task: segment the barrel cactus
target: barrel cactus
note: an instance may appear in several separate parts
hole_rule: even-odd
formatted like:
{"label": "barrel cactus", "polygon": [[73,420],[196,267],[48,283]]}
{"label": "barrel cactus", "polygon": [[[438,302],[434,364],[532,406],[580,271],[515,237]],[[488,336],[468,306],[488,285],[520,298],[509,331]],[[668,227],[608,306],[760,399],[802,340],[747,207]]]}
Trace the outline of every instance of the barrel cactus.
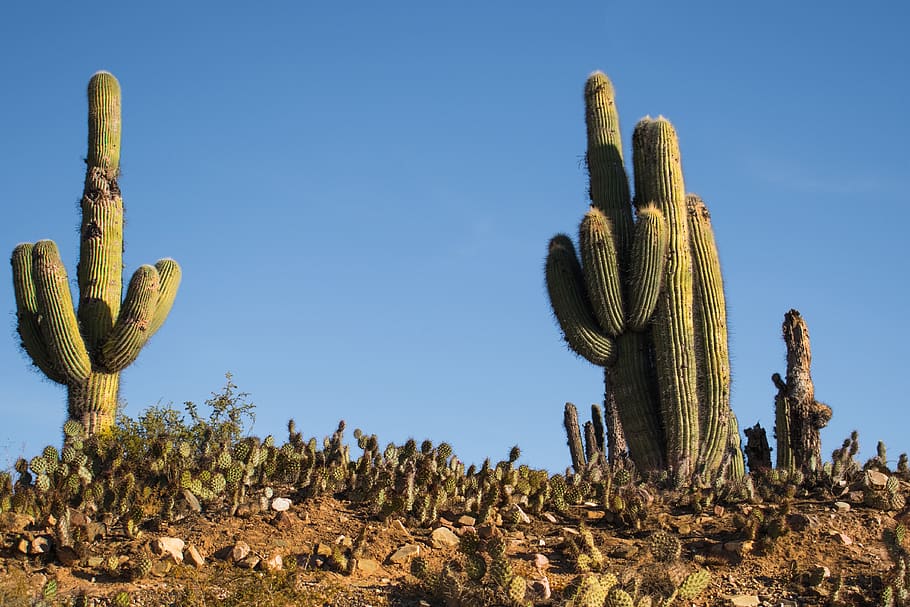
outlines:
{"label": "barrel cactus", "polygon": [[552,307],[569,347],[585,359],[605,369],[606,403],[615,403],[631,458],[642,470],[672,469],[680,480],[697,473],[705,477],[734,476],[742,469],[738,437],[731,437],[730,382],[724,295],[717,251],[707,209],[702,200],[685,192],[677,136],[671,124],[663,118],[640,120],[633,134],[634,202],[623,163],[622,146],[612,83],[599,71],[588,78],[585,89],[590,207],[580,225],[578,253],[570,237],[560,233],[550,241],[546,267],[546,281]]}
{"label": "barrel cactus", "polygon": [[154,265],[142,265],[132,276],[124,299],[122,291],[123,243],[123,203],[118,182],[121,138],[121,97],[119,83],[111,73],[101,71],[91,77],[88,87],[88,147],[86,178],[81,202],[80,259],[77,270],[79,292],[78,309],[74,309],[67,273],[55,243],[50,240],[19,244],[13,251],[12,264],[19,334],[24,348],[36,366],[52,380],[68,387],[68,419],[80,422],[89,436],[112,425],[117,405],[120,372],[136,359],[142,347],[164,322],[171,308],[180,282],[181,272],[177,263],[170,259],[161,259]]}

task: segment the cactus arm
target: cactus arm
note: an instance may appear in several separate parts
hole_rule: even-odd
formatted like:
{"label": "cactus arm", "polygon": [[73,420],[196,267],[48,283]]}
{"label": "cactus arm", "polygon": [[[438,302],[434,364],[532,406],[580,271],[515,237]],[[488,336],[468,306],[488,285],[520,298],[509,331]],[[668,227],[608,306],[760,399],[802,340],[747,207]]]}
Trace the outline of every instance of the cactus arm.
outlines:
{"label": "cactus arm", "polygon": [[662,287],[669,241],[667,228],[662,214],[656,207],[648,206],[638,210],[638,219],[636,223],[630,260],[631,264],[628,292],[630,300],[628,322],[630,328],[635,331],[641,331],[650,323],[657,305],[659,294]]}
{"label": "cactus arm", "polygon": [[119,83],[108,72],[97,72],[91,79],[88,87],[89,125],[87,167],[84,191],[81,203],[82,213],[80,259],[78,269],[78,280],[80,293],[79,314],[80,325],[89,351],[95,352],[106,339],[119,315],[122,294],[123,204],[117,180],[119,168],[121,129],[121,100]]}
{"label": "cactus arm", "polygon": [[614,342],[610,337],[602,333],[596,322],[584,289],[582,270],[571,241],[567,236],[560,234],[551,240],[545,270],[545,274],[551,305],[567,342],[571,349],[595,365],[605,366],[613,361],[615,354]]}
{"label": "cactus arm", "polygon": [[39,312],[42,318],[42,330],[52,366],[60,371],[68,384],[83,382],[91,375],[91,362],[79,329],[73,306],[66,270],[60,259],[58,250],[54,242],[49,240],[43,240],[36,243],[33,250],[33,271]]}
{"label": "cactus arm", "polygon": [[633,136],[633,158],[638,208],[652,202],[661,210],[667,222],[669,247],[665,282],[657,308],[653,331],[662,415],[667,435],[668,464],[675,470],[678,480],[687,477],[693,472],[699,449],[699,417],[696,382],[696,363],[694,339],[693,295],[685,194],[677,135],[668,120],[644,118],[636,127]]}
{"label": "cactus arm", "polygon": [[112,373],[120,371],[134,361],[150,335],[150,327],[158,299],[160,281],[157,269],[149,265],[143,265],[134,274],[130,281],[120,314],[112,330],[100,351],[100,361],[103,368]]}
{"label": "cactus arm", "polygon": [[704,203],[698,196],[689,194],[687,198],[688,220],[694,282],[694,316],[696,327],[697,356],[699,364],[698,383],[702,434],[702,465],[709,470],[717,468],[721,462],[728,443],[730,408],[730,377],[728,339],[725,298],[719,257],[708,211]]}
{"label": "cactus arm", "polygon": [[586,463],[578,417],[577,409],[573,403],[566,402],[564,412],[564,427],[566,431],[568,445],[573,469],[577,472],[581,472],[584,468]]}
{"label": "cactus arm", "polygon": [[181,280],[182,274],[180,266],[172,259],[166,258],[158,261],[155,265],[159,276],[160,282],[156,306],[148,331],[149,338],[155,334],[165,321],[173,305]]}
{"label": "cactus arm", "polygon": [[17,324],[18,332],[22,340],[22,346],[29,355],[36,366],[40,369],[53,381],[60,383],[65,383],[65,377],[54,368],[42,336],[36,289],[32,273],[33,265],[32,254],[34,246],[30,243],[24,243],[19,245],[14,249],[11,261],[15,296],[17,311]]}
{"label": "cactus arm", "polygon": [[584,93],[585,101],[585,119],[587,131],[587,141],[586,162],[589,174],[589,194],[592,204],[603,212],[612,227],[619,258],[623,264],[631,244],[633,226],[629,182],[623,163],[621,135],[613,85],[603,72],[594,72],[587,80]]}
{"label": "cactus arm", "polygon": [[583,273],[591,306],[600,327],[609,335],[614,337],[622,333],[624,326],[624,313],[618,255],[609,221],[597,207],[592,207],[581,222],[579,233],[579,250],[581,254]]}

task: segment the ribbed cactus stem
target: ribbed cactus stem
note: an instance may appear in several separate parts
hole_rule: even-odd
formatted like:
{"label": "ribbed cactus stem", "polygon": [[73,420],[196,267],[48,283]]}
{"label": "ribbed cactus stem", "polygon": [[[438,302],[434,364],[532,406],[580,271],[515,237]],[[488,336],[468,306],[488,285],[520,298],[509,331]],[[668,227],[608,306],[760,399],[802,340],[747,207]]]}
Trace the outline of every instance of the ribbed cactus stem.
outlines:
{"label": "ribbed cactus stem", "polygon": [[572,241],[566,235],[558,235],[551,240],[546,265],[546,281],[552,307],[567,342],[571,349],[595,365],[605,366],[613,360],[615,353],[615,346],[613,340],[601,330],[596,321],[585,289],[582,271]]}
{"label": "ribbed cactus stem", "polygon": [[672,125],[666,120],[644,118],[636,127],[633,137],[633,162],[635,170],[636,202],[639,208],[653,203],[662,213],[667,223],[669,243],[664,285],[656,311],[653,333],[662,416],[666,433],[668,463],[675,471],[678,478],[688,477],[694,470],[699,450],[699,426],[694,335],[692,269],[687,222],[687,211],[678,140]]}
{"label": "ribbed cactus stem", "polygon": [[105,71],[98,71],[90,80],[88,87],[89,110],[88,155],[87,161],[89,166],[103,169],[113,176],[119,171],[121,136],[121,95],[119,83],[113,75]]}
{"label": "ribbed cactus stem", "polygon": [[589,176],[589,194],[592,204],[603,212],[612,227],[619,258],[624,259],[631,244],[633,224],[628,178],[623,164],[622,141],[613,85],[607,76],[601,72],[594,72],[587,80],[584,93],[585,103],[585,119],[587,131],[587,145],[586,160]]}
{"label": "ribbed cactus stem", "polygon": [[631,255],[630,277],[628,281],[628,290],[630,302],[628,309],[628,322],[630,330],[639,331],[645,329],[652,319],[663,283],[669,239],[667,227],[661,212],[654,206],[639,208]]}
{"label": "ribbed cactus stem", "polygon": [[24,243],[15,247],[11,260],[17,311],[17,324],[23,347],[38,368],[42,370],[51,380],[60,383],[66,383],[65,375],[55,367],[42,334],[39,307],[33,273],[33,254],[34,244]]}
{"label": "ribbed cactus stem", "polygon": [[594,313],[599,325],[608,335],[615,336],[621,334],[624,328],[625,318],[618,254],[612,228],[603,212],[592,206],[581,222],[579,233],[579,247],[587,291]]}
{"label": "ribbed cactus stem", "polygon": [[576,472],[580,472],[584,467],[586,462],[579,423],[577,409],[573,403],[568,402],[565,404],[564,417],[564,425],[566,432],[568,445],[573,468]]}
{"label": "ribbed cactus stem", "polygon": [[42,318],[42,331],[54,368],[60,371],[69,383],[80,383],[86,381],[91,373],[91,361],[82,339],[75,314],[66,270],[60,258],[56,244],[49,240],[43,240],[36,243],[33,250],[33,273],[40,313]]}
{"label": "ribbed cactus stem", "polygon": [[687,199],[689,233],[691,246],[694,287],[694,309],[696,352],[699,364],[698,385],[702,439],[701,465],[708,470],[716,469],[720,464],[729,445],[728,441],[730,409],[730,376],[725,297],[719,257],[708,210],[700,197],[688,194]]}

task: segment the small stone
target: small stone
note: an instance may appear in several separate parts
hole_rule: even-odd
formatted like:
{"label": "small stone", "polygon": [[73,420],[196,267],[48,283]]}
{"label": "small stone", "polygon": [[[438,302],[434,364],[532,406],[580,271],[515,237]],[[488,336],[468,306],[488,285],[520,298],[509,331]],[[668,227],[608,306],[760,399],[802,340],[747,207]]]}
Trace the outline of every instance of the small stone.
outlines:
{"label": "small stone", "polygon": [[362,574],[367,576],[376,574],[380,569],[380,563],[373,559],[362,558],[356,560],[355,568]]}
{"label": "small stone", "polygon": [[758,595],[744,595],[737,595],[727,596],[726,598],[733,607],[757,607],[761,604]]}
{"label": "small stone", "polygon": [[591,521],[595,521],[600,519],[604,517],[606,513],[604,511],[596,510],[586,510],[585,513],[587,520]]}
{"label": "small stone", "polygon": [[287,511],[290,507],[292,503],[290,499],[286,498],[279,497],[274,499],[271,504],[272,509],[278,512],[282,512]]}
{"label": "small stone", "polygon": [[451,528],[454,527],[454,522],[450,521],[444,517],[439,517],[438,522],[440,525]]}
{"label": "small stone", "polygon": [[431,533],[431,542],[434,547],[439,548],[451,548],[457,546],[459,543],[459,538],[448,527],[440,526]]}
{"label": "small stone", "polygon": [[851,506],[848,502],[838,501],[833,504],[835,508],[838,512],[843,513],[848,512],[851,508]]}
{"label": "small stone", "polygon": [[549,581],[547,577],[543,576],[541,579],[537,579],[530,582],[530,590],[536,598],[542,601],[548,601],[551,596],[551,590]]}
{"label": "small stone", "polygon": [[416,544],[405,544],[389,557],[389,562],[396,564],[403,564],[407,562],[412,558],[420,554],[420,546]]}
{"label": "small stone", "polygon": [[872,469],[866,471],[866,481],[869,486],[876,489],[883,489],[886,487],[888,480],[888,475],[876,470],[870,470]]}
{"label": "small stone", "polygon": [[254,554],[248,554],[246,557],[236,562],[236,566],[246,569],[254,569],[261,561],[260,557]]}
{"label": "small stone", "polygon": [[845,534],[836,531],[832,531],[831,536],[844,545],[850,545],[854,542],[850,537]]}
{"label": "small stone", "polygon": [[676,524],[676,529],[679,535],[685,536],[691,533],[691,526],[687,523],[683,523]]}
{"label": "small stone", "polygon": [[554,524],[558,522],[557,518],[551,513],[545,511],[542,515],[547,521]]}
{"label": "small stone", "polygon": [[270,499],[274,496],[274,491],[272,487],[265,487],[263,491],[263,494],[266,499]]}
{"label": "small stone", "polygon": [[533,562],[534,566],[537,570],[542,571],[546,570],[549,566],[549,559],[544,555],[539,553],[535,553],[533,557]]}
{"label": "small stone", "polygon": [[183,562],[183,552],[185,545],[184,540],[174,537],[160,537],[152,545],[153,552],[160,556],[166,555],[172,558],[175,563],[179,564]]}
{"label": "small stone", "polygon": [[492,538],[494,534],[496,529],[494,525],[486,524],[480,526],[476,529],[478,536],[482,539],[487,539]]}
{"label": "small stone", "polygon": [[579,534],[578,530],[571,528],[567,527],[563,527],[561,531],[565,534],[567,535],[571,535],[575,536],[579,535]]}
{"label": "small stone", "polygon": [[826,579],[830,578],[831,574],[829,567],[818,565],[809,571],[809,584],[812,586],[818,586]]}
{"label": "small stone", "polygon": [[246,542],[242,541],[236,542],[231,551],[230,556],[231,560],[236,563],[243,560],[250,554],[251,550],[250,546]]}
{"label": "small stone", "polygon": [[198,513],[200,513],[202,510],[200,503],[197,497],[188,489],[184,489],[182,492],[183,497],[191,511]]}
{"label": "small stone", "polygon": [[513,508],[515,512],[517,512],[520,522],[524,524],[530,524],[531,521],[529,516],[516,504]]}
{"label": "small stone", "polygon": [[35,555],[46,554],[50,551],[51,545],[50,540],[46,537],[40,536],[32,540],[29,549],[31,554]]}
{"label": "small stone", "polygon": [[188,562],[194,566],[199,568],[205,565],[205,559],[199,551],[194,545],[190,545],[185,552],[185,556]]}
{"label": "small stone", "polygon": [[717,516],[723,516],[725,512],[725,510],[724,506],[720,505],[715,505],[713,509],[714,514]]}
{"label": "small stone", "polygon": [[260,566],[263,570],[273,573],[280,571],[283,567],[283,558],[279,550],[273,550],[266,559],[261,561]]}
{"label": "small stone", "polygon": [[457,519],[457,523],[462,526],[474,526],[476,523],[476,518],[472,516],[468,515],[462,515]]}
{"label": "small stone", "polygon": [[299,518],[292,512],[288,511],[280,511],[271,522],[271,524],[280,530],[290,530],[300,522]]}
{"label": "small stone", "polygon": [[17,551],[23,555],[27,555],[29,552],[29,542],[26,538],[21,538],[17,543]]}
{"label": "small stone", "polygon": [[787,526],[794,531],[799,532],[811,527],[811,519],[804,514],[798,513],[787,514],[786,518]]}
{"label": "small stone", "polygon": [[246,502],[239,505],[236,510],[234,514],[236,517],[245,519],[251,517],[254,512],[253,506],[250,503]]}
{"label": "small stone", "polygon": [[87,566],[92,569],[100,569],[104,561],[103,557],[97,556],[92,556],[94,557],[89,557],[86,561]]}
{"label": "small stone", "polygon": [[410,537],[410,533],[400,519],[396,519],[392,521],[391,526],[392,530],[396,531]]}

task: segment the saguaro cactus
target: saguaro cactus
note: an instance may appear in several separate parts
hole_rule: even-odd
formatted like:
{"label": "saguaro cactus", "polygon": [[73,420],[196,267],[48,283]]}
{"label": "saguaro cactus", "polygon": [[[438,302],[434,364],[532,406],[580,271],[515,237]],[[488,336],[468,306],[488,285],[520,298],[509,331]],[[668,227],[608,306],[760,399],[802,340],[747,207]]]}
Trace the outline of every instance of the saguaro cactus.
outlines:
{"label": "saguaro cactus", "polygon": [[122,302],[123,203],[118,183],[121,134],[121,99],[119,82],[109,72],[97,72],[90,80],[88,87],[88,147],[86,178],[81,202],[80,259],[77,270],[79,293],[78,311],[74,310],[66,271],[54,242],[47,240],[17,245],[12,254],[13,279],[17,308],[18,330],[24,348],[35,364],[52,380],[68,387],[68,418],[80,421],[90,435],[113,424],[117,403],[120,371],[136,359],[142,347],[164,322],[175,298],[181,276],[179,265],[171,259],[161,259],[153,266],[144,264],[133,274]]}
{"label": "saguaro cactus", "polygon": [[737,427],[729,406],[729,369],[724,299],[717,252],[706,207],[698,197],[685,195],[677,137],[672,125],[663,118],[640,120],[633,136],[633,163],[635,170],[635,199],[633,205],[622,157],[622,148],[612,84],[603,73],[594,73],[588,80],[585,91],[591,208],[581,223],[579,241],[580,261],[570,238],[562,233],[551,240],[545,273],[552,306],[570,348],[589,361],[605,368],[607,400],[615,401],[632,460],[642,469],[669,467],[682,479],[698,471],[712,477],[722,469],[725,458],[737,460],[723,469],[736,476],[742,468],[742,455],[730,432]]}

